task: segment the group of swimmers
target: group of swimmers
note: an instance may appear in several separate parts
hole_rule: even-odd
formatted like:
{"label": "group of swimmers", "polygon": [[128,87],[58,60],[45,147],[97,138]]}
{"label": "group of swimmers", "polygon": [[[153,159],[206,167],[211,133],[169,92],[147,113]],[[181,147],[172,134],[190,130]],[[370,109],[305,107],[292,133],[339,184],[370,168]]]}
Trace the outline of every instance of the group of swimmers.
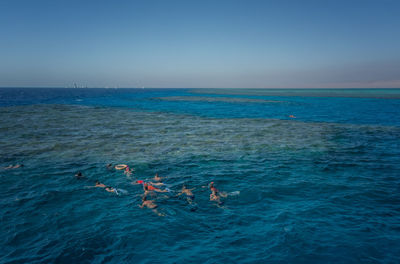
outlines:
{"label": "group of swimmers", "polygon": [[163,189],[154,186],[164,186],[164,183],[162,183],[162,177],[160,177],[156,172],[156,174],[153,179],[154,182],[145,182],[142,180],[138,180],[134,183],[137,184],[142,184],[143,190],[144,192],[142,196],[142,204],[138,207],[142,208],[146,207],[150,209],[155,213],[160,216],[164,216],[164,214],[159,212],[158,209],[157,211],[158,206],[155,202],[155,200],[150,200],[149,201],[148,196],[154,196],[155,192],[161,193],[170,192],[171,190],[167,188]]}
{"label": "group of swimmers", "polygon": [[[154,195],[154,193],[158,193],[171,192],[169,188],[162,189],[157,187],[166,185],[162,182],[162,178],[156,173],[153,179],[152,178],[153,182],[145,182],[141,180],[136,181],[136,184],[142,184],[144,192],[142,196],[142,203],[139,207],[141,208],[146,207],[153,210],[157,215],[163,216],[163,214],[158,212],[157,209],[158,205],[156,204],[154,200],[148,200],[148,195]],[[225,192],[221,192],[214,186],[214,182],[211,182],[208,186],[211,192],[210,197],[210,201],[215,201],[217,206],[220,207],[223,203],[220,197],[225,198],[228,196]],[[177,197],[184,195],[189,205],[193,205],[194,203],[195,196],[192,191],[197,188],[187,188],[185,184],[183,184],[181,190],[176,196]],[[207,187],[206,185],[202,187]]]}
{"label": "group of swimmers", "polygon": [[[155,213],[160,216],[164,216],[164,214],[158,211],[158,206],[155,200],[150,198],[156,196],[156,193],[169,193],[174,192],[169,189],[163,181],[164,177],[160,177],[157,172],[154,177],[149,181],[137,180],[131,183],[134,184],[141,184],[143,188],[143,192],[141,201],[140,208],[146,207],[151,210]],[[220,192],[215,186],[213,181],[207,186],[202,186],[203,188],[208,187],[211,192],[210,197],[210,201],[214,201],[219,208],[224,202],[220,199],[229,196],[224,192]],[[194,205],[195,196],[192,191],[197,188],[187,188],[185,184],[183,184],[181,190],[174,196],[176,197],[185,196],[186,200],[189,205]],[[123,190],[108,186],[98,181],[96,181],[94,186],[87,186],[87,188],[102,188],[106,191],[112,193],[119,194],[119,191],[123,191]],[[123,170],[126,175],[132,174],[134,170],[123,164],[121,165],[117,165],[113,167],[111,163],[106,166],[109,169]],[[82,178],[83,176],[81,172],[77,172],[75,175],[76,178]]]}

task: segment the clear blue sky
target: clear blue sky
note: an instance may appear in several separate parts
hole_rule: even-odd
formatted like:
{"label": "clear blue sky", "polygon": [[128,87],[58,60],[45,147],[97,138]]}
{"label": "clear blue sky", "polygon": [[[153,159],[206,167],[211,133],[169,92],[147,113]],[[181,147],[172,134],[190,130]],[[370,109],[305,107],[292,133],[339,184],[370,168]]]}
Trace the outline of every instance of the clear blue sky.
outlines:
{"label": "clear blue sky", "polygon": [[1,0],[0,8],[0,87],[15,86],[31,86],[54,87],[71,86],[74,82],[91,87],[178,87],[240,87],[244,88],[281,87],[400,87],[400,1],[392,0],[319,0],[313,1],[259,0],[225,1],[187,0],[183,1],[165,0],[116,1]]}

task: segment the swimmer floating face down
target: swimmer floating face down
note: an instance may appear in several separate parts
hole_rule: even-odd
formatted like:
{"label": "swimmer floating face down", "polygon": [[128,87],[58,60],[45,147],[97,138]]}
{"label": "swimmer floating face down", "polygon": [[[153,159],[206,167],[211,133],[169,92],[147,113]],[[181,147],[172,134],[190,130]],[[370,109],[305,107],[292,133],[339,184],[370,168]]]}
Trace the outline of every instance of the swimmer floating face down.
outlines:
{"label": "swimmer floating face down", "polygon": [[163,190],[155,187],[152,185],[164,185],[162,184],[155,183],[149,182],[145,182],[141,180],[136,181],[137,184],[142,184],[143,186],[144,191],[148,191],[163,192],[168,192],[168,190]]}
{"label": "swimmer floating face down", "polygon": [[158,211],[157,209],[158,205],[152,200],[147,200],[147,196],[145,194],[142,198],[142,204],[138,206],[141,208],[146,207],[150,209],[159,216],[164,216],[164,214],[159,212]]}

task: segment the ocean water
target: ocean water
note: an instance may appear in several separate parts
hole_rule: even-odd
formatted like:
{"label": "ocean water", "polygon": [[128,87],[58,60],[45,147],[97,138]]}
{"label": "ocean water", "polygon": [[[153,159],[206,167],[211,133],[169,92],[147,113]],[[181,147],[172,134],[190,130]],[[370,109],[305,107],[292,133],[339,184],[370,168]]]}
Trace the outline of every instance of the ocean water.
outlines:
{"label": "ocean water", "polygon": [[[14,164],[24,164],[23,168],[0,170],[0,235],[0,263],[400,263],[400,89],[301,90],[175,89],[65,89],[1,88],[0,93],[0,162],[1,168]],[[157,172],[172,191],[152,196],[163,216],[158,216],[150,210],[140,208],[142,187],[131,182],[152,178]],[[209,201],[209,191],[205,186],[213,180],[219,190],[231,193],[220,207]],[[195,189],[195,204],[190,205],[177,194],[183,184]],[[105,167],[108,163],[129,165],[136,170],[131,177]],[[124,191],[117,195],[92,186],[96,180]],[[73,174],[80,170],[85,177],[77,180]]]}

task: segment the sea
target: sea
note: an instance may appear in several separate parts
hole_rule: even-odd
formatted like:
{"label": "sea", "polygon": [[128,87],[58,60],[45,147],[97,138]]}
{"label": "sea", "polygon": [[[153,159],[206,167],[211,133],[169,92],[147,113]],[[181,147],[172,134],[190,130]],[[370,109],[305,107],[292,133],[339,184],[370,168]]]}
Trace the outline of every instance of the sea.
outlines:
{"label": "sea", "polygon": [[[0,263],[268,263],[400,263],[400,89],[186,89],[0,88]],[[162,193],[152,192],[147,198],[157,205],[157,213],[148,208],[141,208],[143,188],[137,181],[150,182],[156,173],[163,178]],[[210,181],[223,195],[221,204],[210,200]],[[183,185],[193,190],[194,200],[190,201],[183,195],[179,195]],[[134,170],[130,175],[112,167],[124,163]],[[116,189],[117,193],[108,192],[103,188],[92,188],[97,181]],[[79,170],[84,177],[74,177]],[[18,168],[9,168],[19,164],[25,165]]]}

